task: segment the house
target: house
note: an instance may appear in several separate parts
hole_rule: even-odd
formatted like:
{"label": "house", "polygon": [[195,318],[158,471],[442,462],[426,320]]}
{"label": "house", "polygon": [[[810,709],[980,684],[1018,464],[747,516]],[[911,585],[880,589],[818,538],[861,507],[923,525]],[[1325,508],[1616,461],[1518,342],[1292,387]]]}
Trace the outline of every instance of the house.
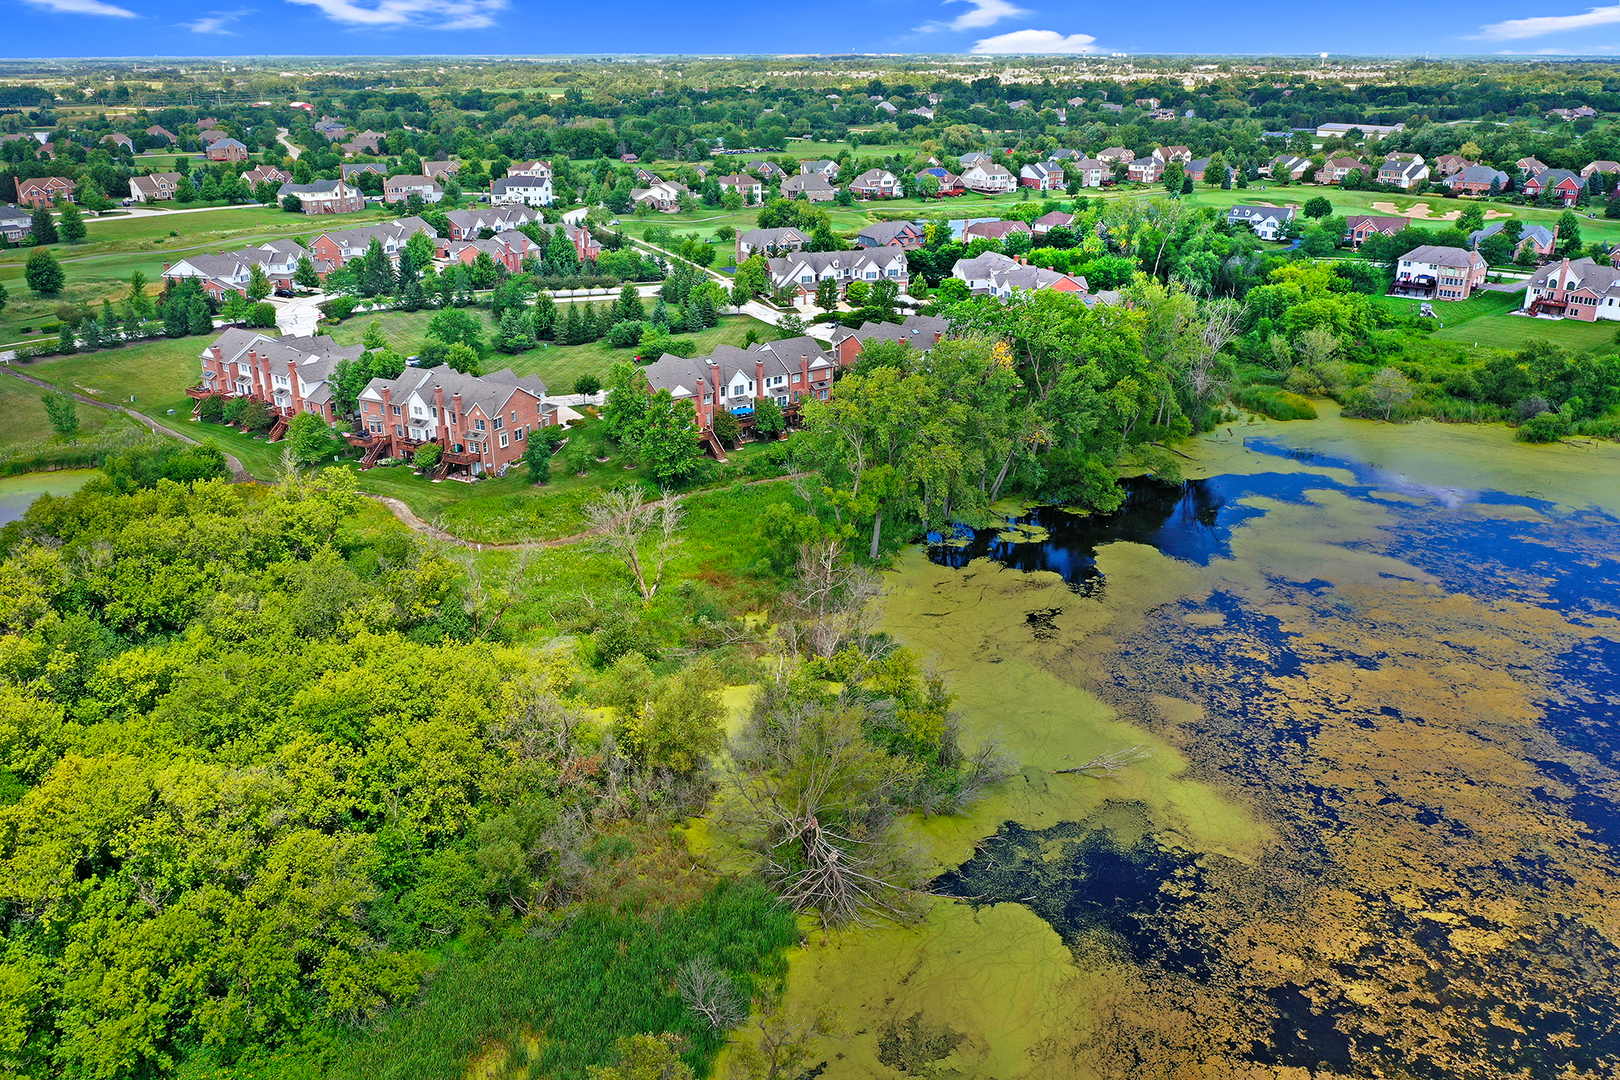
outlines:
{"label": "house", "polygon": [[856,196],[867,199],[882,198],[896,198],[902,194],[899,182],[895,175],[885,170],[875,168],[866,171],[849,183],[849,190]]}
{"label": "house", "polygon": [[198,143],[205,148],[212,143],[230,137],[228,132],[209,126],[198,132]]}
{"label": "house", "polygon": [[523,204],[503,204],[498,206],[482,207],[469,210],[450,211],[446,215],[451,240],[474,240],[486,229],[495,235],[524,225],[543,221],[543,216],[538,210],[532,209]]}
{"label": "house", "polygon": [[455,178],[459,173],[460,165],[458,161],[446,159],[435,160],[423,162],[423,173],[443,184],[448,178]]}
{"label": "house", "polygon": [[1248,225],[1260,239],[1271,241],[1280,240],[1288,225],[1294,220],[1295,209],[1291,207],[1250,206],[1236,205],[1228,211],[1227,220],[1230,225]]}
{"label": "house", "polygon": [[121,133],[115,132],[103,136],[102,143],[111,143],[113,146],[133,150],[133,141],[128,135]]}
{"label": "house", "polygon": [[1609,160],[1597,160],[1588,164],[1581,170],[1580,175],[1583,179],[1588,179],[1596,173],[1615,174],[1620,174],[1620,162]]}
{"label": "house", "polygon": [[1396,155],[1388,159],[1381,165],[1377,174],[1377,181],[1381,184],[1392,186],[1405,190],[1413,190],[1426,183],[1430,174],[1430,169],[1421,156],[1413,155]]}
{"label": "house", "polygon": [[291,174],[274,166],[262,165],[246,171],[241,174],[242,179],[251,186],[256,187],[259,183],[270,182],[278,185],[292,181]]}
{"label": "house", "polygon": [[792,290],[801,301],[813,297],[820,280],[831,279],[838,284],[842,293],[850,283],[859,280],[869,282],[886,279],[895,281],[903,290],[910,281],[905,252],[897,247],[878,247],[854,251],[816,252],[800,251],[769,260],[767,264],[773,288]]}
{"label": "house", "polygon": [[1066,176],[1077,179],[1080,188],[1097,188],[1112,182],[1112,171],[1109,164],[1099,159],[1094,159],[1083,156],[1065,163]]}
{"label": "house", "polygon": [[908,250],[920,248],[926,241],[926,228],[918,223],[909,221],[878,222],[865,227],[856,234],[855,241],[859,247],[866,248],[893,246]]}
{"label": "house", "polygon": [[989,154],[982,152],[970,152],[959,156],[959,163],[964,170],[973,166],[991,162],[992,158]]}
{"label": "house", "polygon": [[1328,160],[1317,171],[1316,182],[1320,184],[1341,184],[1350,173],[1359,172],[1363,178],[1371,178],[1373,168],[1350,156],[1339,156]]}
{"label": "house", "polygon": [[923,106],[907,110],[908,114],[920,116],[927,120],[933,120],[936,114],[933,108]]}
{"label": "house", "polygon": [[639,162],[639,155],[632,153],[625,153],[620,156],[621,163],[632,164]]}
{"label": "house", "polygon": [[1345,123],[1333,122],[1319,125],[1315,132],[1315,137],[1320,139],[1333,138],[1344,138],[1352,130],[1360,131],[1364,137],[1370,140],[1380,139],[1396,132],[1404,130],[1404,124],[1384,125],[1361,123]]}
{"label": "house", "polygon": [[941,340],[949,328],[948,320],[935,316],[910,315],[900,324],[881,322],[866,322],[855,328],[841,327],[834,331],[832,339],[832,354],[842,369],[853,365],[867,343],[877,341],[904,341],[919,352],[925,352]]}
{"label": "house", "polygon": [[1399,259],[1390,295],[1450,301],[1467,299],[1474,289],[1485,281],[1486,263],[1477,252],[1453,247],[1427,245],[1412,250]]}
{"label": "house", "polygon": [[52,176],[23,179],[16,181],[18,204],[34,207],[50,206],[58,202],[73,202],[77,184],[69,178]]}
{"label": "house", "polygon": [[351,261],[364,255],[373,239],[377,239],[391,263],[397,265],[399,254],[413,235],[421,231],[437,241],[437,234],[423,218],[411,216],[380,224],[325,231],[317,235],[308,246],[317,271],[323,275],[342,268]]}
{"label": "house", "polygon": [[1371,236],[1377,234],[1393,236],[1409,226],[1411,221],[1408,217],[1389,216],[1355,215],[1346,218],[1346,231],[1342,241],[1353,249],[1357,249]]}
{"label": "house", "polygon": [[1552,192],[1550,197],[1566,206],[1573,206],[1586,189],[1585,179],[1566,169],[1545,169],[1524,181],[1520,191],[1528,198],[1539,199],[1544,191]]}
{"label": "house", "polygon": [[223,162],[246,161],[249,155],[248,148],[241,142],[233,138],[222,138],[207,144],[206,155],[209,160],[215,162]]}
{"label": "house", "polygon": [[1487,165],[1471,165],[1445,178],[1445,183],[1454,192],[1460,195],[1486,195],[1498,193],[1511,189],[1512,181],[1508,175]]}
{"label": "house", "polygon": [[182,178],[182,174],[178,172],[162,172],[139,176],[130,176],[129,181],[130,196],[135,200],[142,203],[171,200],[175,198],[178,185]]}
{"label": "house", "polygon": [[792,417],[798,416],[800,403],[807,398],[826,399],[839,363],[815,338],[797,337],[755,345],[747,349],[721,345],[709,357],[683,358],[667,353],[643,370],[652,391],[668,391],[675,400],[692,402],[697,433],[710,432],[715,415],[723,409],[733,413],[746,424],[751,423],[757,399],[771,398]]}
{"label": "house", "polygon": [[952,270],[952,276],[964,282],[972,293],[1007,299],[1017,292],[1047,290],[1084,293],[1088,290],[1084,279],[1052,270],[1030,266],[997,252],[986,252],[976,257],[959,259]]}
{"label": "house", "polygon": [[163,278],[166,285],[188,278],[198,278],[206,295],[218,302],[223,302],[233,295],[246,296],[255,265],[264,272],[272,289],[292,290],[299,260],[309,254],[302,246],[290,239],[267,241],[263,245],[217,255],[190,255],[175,263],[165,265]]}
{"label": "house", "polygon": [[592,263],[601,255],[601,245],[587,227],[567,223],[549,224],[537,223],[536,227],[550,236],[553,241],[559,232],[573,243],[577,255],[583,266]]}
{"label": "house", "polygon": [[875,108],[886,113],[892,117],[898,114],[898,108],[893,103],[886,101],[881,101],[875,105]]}
{"label": "house", "polygon": [[1534,157],[1522,157],[1515,162],[1515,167],[1522,177],[1527,178],[1548,168],[1549,167]]}
{"label": "house", "polygon": [[1174,146],[1162,146],[1155,149],[1152,156],[1167,165],[1175,160],[1186,164],[1192,160],[1192,154],[1188,147],[1181,145]]}
{"label": "house", "polygon": [[1130,182],[1151,184],[1158,182],[1163,176],[1165,165],[1160,159],[1151,156],[1134,160],[1128,163],[1126,172],[1127,178]]}
{"label": "house", "polygon": [[377,155],[381,153],[381,143],[384,136],[380,133],[368,130],[353,136],[349,141],[341,144],[341,148],[346,156],[351,156],[360,154]]}
{"label": "house", "polygon": [[423,175],[403,174],[385,179],[383,197],[386,204],[392,205],[406,202],[412,194],[419,195],[425,203],[436,203],[442,201],[444,194],[442,186],[436,181]]}
{"label": "house", "polygon": [[1134,99],[1134,104],[1138,107],[1146,109],[1157,109],[1161,107],[1161,99],[1154,97]]}
{"label": "house", "polygon": [[1099,153],[1096,158],[1110,166],[1116,163],[1129,163],[1135,160],[1136,155],[1131,150],[1121,147],[1109,147]]}
{"label": "house", "polygon": [[557,406],[548,402],[546,385],[536,376],[517,376],[510,368],[479,376],[461,374],[445,365],[429,369],[409,368],[397,379],[373,378],[357,396],[359,419],[356,440],[368,448],[363,466],[384,457],[405,457],[425,442],[435,442],[442,448],[436,478],[458,473],[468,478],[501,473],[522,457],[535,430],[558,423]]}
{"label": "house", "polygon": [[171,144],[178,141],[176,136],[170,130],[158,125],[152,125],[146,129],[145,134],[150,138],[160,138]]}
{"label": "house", "polygon": [[289,195],[296,196],[300,201],[303,213],[310,215],[348,213],[364,210],[366,197],[360,191],[339,180],[322,180],[307,184],[285,183],[277,190],[278,199],[284,199]]}
{"label": "house", "polygon": [[742,194],[747,204],[756,205],[762,202],[764,186],[762,182],[753,176],[745,174],[732,174],[718,177],[716,181],[722,193],[735,190]]}
{"label": "house", "polygon": [[1052,151],[1049,155],[1049,160],[1058,162],[1066,166],[1070,163],[1085,157],[1082,153],[1073,149],[1059,148]]}
{"label": "house", "polygon": [[324,115],[312,125],[316,131],[326,137],[331,141],[337,141],[344,135],[348,134],[348,129],[339,121],[332,117]]}
{"label": "house", "polygon": [[1172,108],[1155,109],[1148,113],[1147,119],[1157,122],[1161,122],[1174,121],[1177,117],[1176,111]]}
{"label": "house", "polygon": [[1074,219],[1073,215],[1059,211],[1053,211],[1036,219],[1032,224],[1032,231],[1037,236],[1043,236],[1055,228],[1067,228],[1072,227]]}
{"label": "house", "polygon": [[539,258],[539,247],[523,233],[515,230],[509,230],[489,238],[461,241],[440,242],[438,253],[449,262],[470,266],[482,252],[489,254],[494,262],[512,274],[521,273],[524,261],[531,255]]}
{"label": "house", "polygon": [[1292,182],[1300,182],[1306,174],[1313,166],[1311,160],[1293,155],[1279,154],[1259,170],[1265,175],[1279,179],[1285,177]]}
{"label": "house", "polygon": [[1457,154],[1446,154],[1438,157],[1434,163],[1434,171],[1442,178],[1449,177],[1478,164]]}
{"label": "house", "polygon": [[781,182],[780,193],[783,198],[792,199],[802,197],[811,202],[831,201],[835,194],[835,189],[830,185],[825,177],[819,174],[809,174],[789,177]]}
{"label": "house", "polygon": [[[1533,252],[1539,263],[1552,258],[1557,242],[1557,225],[1549,228],[1539,225],[1523,224],[1519,239],[1512,248],[1515,257],[1528,248]],[[1471,249],[1478,250],[1480,242],[1498,233],[1503,229],[1505,222],[1497,220],[1469,234],[1469,240]]]}
{"label": "house", "polygon": [[[1200,183],[1219,183],[1223,179],[1218,174],[1214,176],[1208,176],[1210,157],[1191,160],[1185,167],[1185,175]],[[1235,181],[1237,174],[1236,169],[1230,166],[1225,166],[1226,182]]]}
{"label": "house", "polygon": [[338,421],[332,379],[339,362],[358,360],[364,346],[339,346],[329,337],[270,336],[255,330],[229,328],[200,354],[201,378],[198,385],[187,389],[187,394],[199,402],[208,397],[247,398],[264,402],[278,418],[269,435],[272,442],[280,438],[292,416],[307,412],[319,416],[329,424]]}
{"label": "house", "polygon": [[961,241],[968,244],[977,239],[991,239],[1000,242],[1015,233],[1032,236],[1034,232],[1028,224],[1017,220],[974,221],[963,228]]}
{"label": "house", "polygon": [[1063,190],[1066,183],[1064,169],[1054,162],[1027,164],[1020,169],[1018,185],[1042,191]]}
{"label": "house", "polygon": [[631,188],[631,200],[637,205],[648,205],[659,212],[666,213],[675,213],[680,209],[681,196],[689,196],[689,189],[679,182],[663,182],[646,189]]}
{"label": "house", "polygon": [[351,181],[365,173],[373,173],[377,175],[386,177],[387,169],[386,164],[375,162],[366,163],[340,163],[340,180]]}
{"label": "house", "polygon": [[810,240],[809,234],[793,228],[776,228],[772,229],[755,229],[740,233],[736,239],[736,261],[737,265],[754,253],[762,253],[772,257],[778,255],[802,250]]}
{"label": "house", "polygon": [[981,162],[966,168],[960,176],[964,189],[983,194],[999,194],[1013,192],[1018,186],[1018,181],[1009,170],[998,164]]}
{"label": "house", "polygon": [[638,168],[633,171],[634,182],[639,185],[646,187],[652,186],[662,182],[661,177],[646,169]]}
{"label": "house", "polygon": [[916,178],[920,183],[925,176],[933,178],[937,185],[936,197],[953,197],[961,195],[965,192],[960,176],[938,166],[924,169],[916,174]]}
{"label": "house", "polygon": [[554,200],[552,177],[548,173],[543,175],[523,174],[512,175],[493,181],[491,185],[490,204],[501,205],[518,203],[534,206],[549,206]]}
{"label": "house", "polygon": [[830,182],[836,180],[839,174],[839,165],[834,161],[822,159],[808,160],[800,162],[800,175],[818,175]]}
{"label": "house", "polygon": [[507,177],[529,177],[550,179],[553,175],[553,171],[549,163],[537,160],[513,162],[507,169]]}
{"label": "house", "polygon": [[32,212],[19,207],[0,205],[0,233],[9,243],[18,244],[25,237],[32,235]]}
{"label": "house", "polygon": [[1582,321],[1611,320],[1620,319],[1620,269],[1599,263],[1590,258],[1566,259],[1542,267],[1528,282],[1522,309],[1530,315],[1557,315]]}
{"label": "house", "polygon": [[761,178],[768,183],[785,179],[787,174],[779,165],[767,159],[759,159],[748,162],[745,167],[746,171]]}

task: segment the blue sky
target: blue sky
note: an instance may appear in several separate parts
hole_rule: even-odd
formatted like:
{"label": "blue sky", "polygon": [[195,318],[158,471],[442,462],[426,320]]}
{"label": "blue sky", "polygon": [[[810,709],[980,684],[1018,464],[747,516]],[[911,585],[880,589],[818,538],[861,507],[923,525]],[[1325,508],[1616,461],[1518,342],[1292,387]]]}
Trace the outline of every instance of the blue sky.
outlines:
{"label": "blue sky", "polygon": [[1152,4],[1077,4],[1070,0],[827,0],[823,15],[815,3],[786,6],[749,0],[700,0],[654,5],[642,0],[592,0],[588,3],[523,0],[187,0],[9,0],[7,57],[458,54],[954,52],[958,53],[1086,53],[1101,52],[1415,54],[1613,55],[1620,50],[1620,5],[1593,8],[1552,0],[1532,9],[1510,0],[1492,0],[1446,9],[1445,17],[1400,18],[1387,8],[1379,18],[1347,19],[1342,5],[1320,8],[1277,0],[1252,0],[1240,8],[1201,0],[1161,0]]}

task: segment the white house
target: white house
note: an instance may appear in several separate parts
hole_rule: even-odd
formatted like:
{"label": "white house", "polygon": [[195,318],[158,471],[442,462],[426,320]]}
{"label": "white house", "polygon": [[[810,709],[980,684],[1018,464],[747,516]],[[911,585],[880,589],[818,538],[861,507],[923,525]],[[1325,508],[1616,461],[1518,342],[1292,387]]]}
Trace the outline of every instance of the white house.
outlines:
{"label": "white house", "polygon": [[512,175],[494,181],[491,186],[490,202],[495,205],[514,204],[549,206],[553,201],[553,187],[549,171],[543,175],[524,174]]}
{"label": "white house", "polygon": [[1001,194],[1013,192],[1018,186],[1018,179],[1002,165],[986,162],[978,162],[964,169],[961,175],[961,181],[964,187],[975,192],[990,194]]}
{"label": "white house", "polygon": [[1284,230],[1296,215],[1293,207],[1246,206],[1238,205],[1231,208],[1228,214],[1229,224],[1245,224],[1251,227],[1257,236],[1264,240],[1274,241],[1279,239]]}

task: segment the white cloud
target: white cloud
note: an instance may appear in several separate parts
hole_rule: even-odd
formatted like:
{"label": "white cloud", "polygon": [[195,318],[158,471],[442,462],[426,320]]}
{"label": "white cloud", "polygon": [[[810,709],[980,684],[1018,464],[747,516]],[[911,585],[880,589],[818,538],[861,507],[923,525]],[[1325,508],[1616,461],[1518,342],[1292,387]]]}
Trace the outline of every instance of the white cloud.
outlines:
{"label": "white cloud", "polygon": [[380,28],[427,27],[450,30],[487,28],[495,24],[494,14],[507,8],[507,0],[357,0],[290,0],[294,2],[316,7],[333,20],[353,27]]}
{"label": "white cloud", "polygon": [[138,17],[133,11],[97,0],[26,0],[33,5],[49,11],[61,13],[134,18]]}
{"label": "white cloud", "polygon": [[1613,24],[1620,23],[1620,3],[1614,6],[1593,8],[1583,14],[1556,16],[1541,16],[1510,20],[1481,27],[1480,32],[1475,38],[1485,40],[1512,40],[1542,36]]}
{"label": "white cloud", "polygon": [[947,30],[958,31],[988,27],[1003,19],[1025,15],[1027,11],[1017,7],[1008,0],[944,0],[945,3],[963,2],[970,5],[970,9],[949,22],[931,21],[915,29],[924,32]]}
{"label": "white cloud", "polygon": [[183,22],[175,25],[200,34],[211,34],[229,36],[234,36],[235,32],[227,27],[244,16],[253,13],[248,8],[236,11],[208,13],[189,22]]}
{"label": "white cloud", "polygon": [[1072,34],[1066,35],[1050,30],[1025,29],[1011,32],[980,40],[968,51],[973,54],[1089,54],[1101,51],[1095,44],[1096,40],[1093,36],[1084,34]]}

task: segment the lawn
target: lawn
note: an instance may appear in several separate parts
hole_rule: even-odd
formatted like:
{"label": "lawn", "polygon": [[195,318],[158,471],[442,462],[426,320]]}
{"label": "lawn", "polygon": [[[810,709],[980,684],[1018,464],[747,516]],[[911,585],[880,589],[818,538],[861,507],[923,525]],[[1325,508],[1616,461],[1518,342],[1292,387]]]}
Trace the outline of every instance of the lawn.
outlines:
{"label": "lawn", "polygon": [[[1546,340],[1575,350],[1614,345],[1618,324],[1608,321],[1589,323],[1572,320],[1535,319],[1513,314],[1523,302],[1523,293],[1480,292],[1464,302],[1434,302],[1438,327],[1432,335],[1433,340],[1490,348],[1516,349],[1529,340]],[[1415,314],[1421,301],[1378,296],[1373,302],[1392,309]]]}

